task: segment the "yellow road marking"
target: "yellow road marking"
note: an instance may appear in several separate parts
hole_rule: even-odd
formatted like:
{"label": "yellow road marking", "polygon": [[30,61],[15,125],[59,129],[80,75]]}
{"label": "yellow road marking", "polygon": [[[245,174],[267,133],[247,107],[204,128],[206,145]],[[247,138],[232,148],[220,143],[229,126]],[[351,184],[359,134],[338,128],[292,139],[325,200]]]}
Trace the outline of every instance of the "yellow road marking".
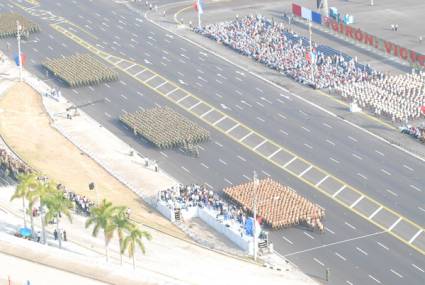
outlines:
{"label": "yellow road marking", "polygon": [[193,7],[194,6],[187,6],[189,7],[185,7],[181,9],[174,14],[174,21],[178,24],[182,24],[184,23],[177,20],[178,15],[184,11],[185,11]]}
{"label": "yellow road marking", "polygon": [[[63,34],[100,57],[137,81],[183,109],[201,120],[232,140],[242,145],[249,150],[253,152],[274,165],[283,170],[315,189],[328,197],[347,209],[355,213],[388,233],[425,256],[425,250],[415,245],[411,244],[405,239],[383,225],[368,217],[354,207],[352,208],[343,201],[322,189],[293,171],[287,168],[290,164],[283,166],[260,152],[255,150],[250,146],[229,133],[209,121],[203,116],[195,112],[196,108],[190,109],[178,103],[167,95],[158,90],[153,86],[136,77],[125,69],[121,68],[116,65],[117,60],[122,60],[131,64],[135,64],[160,78],[169,84],[175,86],[175,90],[179,90],[191,96],[196,100],[199,101],[213,111],[216,112],[222,116],[226,116],[239,124],[239,126],[261,138],[282,151],[284,151],[298,160],[302,161],[309,166],[313,165],[315,169],[326,176],[330,177],[341,184],[346,185],[345,189],[349,189],[354,192],[367,199],[375,205],[389,212],[398,217],[400,221],[404,221],[415,227],[419,230],[423,230],[423,228],[389,208],[376,201],[372,198],[323,170],[280,145],[268,139],[237,120],[236,120],[180,87],[175,83],[169,80],[145,66],[132,61],[127,60],[114,56],[102,51],[86,42],[74,34],[59,26],[59,24],[50,24],[54,29]],[[114,61],[111,60],[113,57]]]}
{"label": "yellow road marking", "polygon": [[35,5],[39,5],[40,4],[38,0],[24,0],[30,4]]}

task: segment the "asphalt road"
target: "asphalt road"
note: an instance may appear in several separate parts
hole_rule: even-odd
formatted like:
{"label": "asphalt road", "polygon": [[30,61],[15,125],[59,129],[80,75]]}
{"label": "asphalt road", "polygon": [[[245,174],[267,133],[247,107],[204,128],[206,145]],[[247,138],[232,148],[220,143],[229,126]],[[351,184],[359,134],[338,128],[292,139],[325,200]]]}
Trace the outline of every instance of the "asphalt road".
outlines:
{"label": "asphalt road", "polygon": [[[184,88],[268,137],[283,144],[294,152],[349,183],[392,209],[422,225],[425,212],[420,209],[424,193],[409,186],[413,185],[420,190],[425,189],[420,173],[424,173],[423,163],[339,121],[332,118],[287,94],[280,96],[280,91],[247,74],[243,75],[233,66],[211,55],[204,56],[199,49],[155,27],[122,6],[113,4],[109,1],[74,1],[70,3],[43,1],[42,8],[64,17],[95,35],[96,39],[80,31],[79,36],[102,46],[105,50],[118,56],[127,57],[146,65],[173,81],[183,84]],[[206,182],[217,190],[229,185],[246,181],[255,169],[263,176],[269,175],[296,190],[327,209],[326,234],[322,235],[302,229],[295,229],[273,232],[271,236],[277,250],[302,268],[306,273],[318,278],[323,278],[324,268],[331,268],[331,284],[375,284],[380,282],[384,284],[422,284],[424,280],[424,257],[420,254],[370,223],[335,203],[307,185],[200,122],[212,132],[213,141],[203,146],[199,160],[190,158],[177,151],[159,152],[137,139],[117,121],[117,117],[125,111],[131,112],[140,107],[147,108],[157,105],[176,107],[126,75],[121,74],[119,82],[92,88],[82,88],[75,90],[61,88],[62,94],[77,105],[106,98],[110,100],[82,108],[103,125],[118,135],[142,153],[159,160],[161,167],[183,182]],[[47,56],[52,57],[87,51],[48,27],[48,20],[34,18],[42,25],[43,32],[30,39],[23,47],[29,58],[28,69],[43,77],[38,63]],[[194,121],[198,120],[181,109],[175,109]],[[51,84],[61,86],[58,82],[50,79]],[[1,42],[4,51],[5,40]]]}

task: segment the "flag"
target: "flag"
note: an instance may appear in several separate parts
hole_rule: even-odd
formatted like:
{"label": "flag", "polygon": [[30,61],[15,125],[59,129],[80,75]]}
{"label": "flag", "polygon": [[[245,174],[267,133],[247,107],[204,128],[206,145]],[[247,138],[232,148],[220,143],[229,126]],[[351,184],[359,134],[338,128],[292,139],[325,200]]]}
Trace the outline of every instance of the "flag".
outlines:
{"label": "flag", "polygon": [[203,14],[203,5],[202,0],[195,0],[194,5],[193,5],[195,10],[199,13],[197,14]]}
{"label": "flag", "polygon": [[423,115],[425,115],[425,105],[423,106],[422,107],[421,105],[420,110]]}
{"label": "flag", "polygon": [[[24,65],[26,61],[26,55],[23,53],[21,53],[21,59],[22,65]],[[19,58],[17,54],[15,54],[14,59],[17,66],[19,66]]]}

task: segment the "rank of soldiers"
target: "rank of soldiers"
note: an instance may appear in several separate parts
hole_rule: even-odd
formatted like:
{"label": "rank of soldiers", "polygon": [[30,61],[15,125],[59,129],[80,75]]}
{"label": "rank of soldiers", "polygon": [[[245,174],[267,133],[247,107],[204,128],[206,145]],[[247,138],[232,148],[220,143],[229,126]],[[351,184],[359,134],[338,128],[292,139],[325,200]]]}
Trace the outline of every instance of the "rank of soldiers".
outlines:
{"label": "rank of soldiers", "polygon": [[118,73],[98,61],[89,54],[77,54],[67,57],[46,60],[42,63],[43,67],[52,73],[71,87],[78,87],[92,85],[97,85],[101,83],[118,80]]}
{"label": "rank of soldiers", "polygon": [[135,135],[139,134],[156,146],[161,149],[166,149],[178,147],[186,147],[189,145],[194,145],[208,141],[210,136],[209,132],[192,122],[182,116],[168,107],[156,107],[143,111],[140,110],[133,113],[127,113],[121,116],[119,119],[131,129],[132,129]]}

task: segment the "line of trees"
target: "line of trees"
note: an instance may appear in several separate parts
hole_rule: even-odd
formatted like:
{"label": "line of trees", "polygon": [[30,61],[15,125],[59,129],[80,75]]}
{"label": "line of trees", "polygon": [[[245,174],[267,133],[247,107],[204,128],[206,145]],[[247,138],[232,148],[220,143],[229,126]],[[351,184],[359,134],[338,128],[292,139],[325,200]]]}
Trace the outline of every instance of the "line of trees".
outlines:
{"label": "line of trees", "polygon": [[[15,192],[10,200],[22,199],[23,214],[23,219],[24,227],[27,227],[27,215],[30,215],[30,222],[32,238],[35,239],[33,208],[38,204],[42,229],[42,243],[46,244],[46,234],[45,225],[50,222],[55,221],[59,248],[62,248],[62,238],[60,228],[61,217],[64,216],[72,223],[72,217],[71,212],[74,205],[70,200],[66,198],[62,190],[58,190],[57,183],[42,176],[36,173],[18,175],[18,184]],[[119,244],[120,259],[121,265],[123,261],[122,257],[126,252],[131,259],[135,270],[135,252],[138,247],[144,255],[145,250],[143,239],[151,240],[151,236],[149,232],[140,230],[136,224],[131,221],[124,206],[115,206],[110,202],[104,199],[100,204],[92,208],[85,225],[86,228],[93,226],[92,232],[92,236],[97,237],[100,231],[103,232],[106,261],[109,261],[109,244],[116,233]]]}

